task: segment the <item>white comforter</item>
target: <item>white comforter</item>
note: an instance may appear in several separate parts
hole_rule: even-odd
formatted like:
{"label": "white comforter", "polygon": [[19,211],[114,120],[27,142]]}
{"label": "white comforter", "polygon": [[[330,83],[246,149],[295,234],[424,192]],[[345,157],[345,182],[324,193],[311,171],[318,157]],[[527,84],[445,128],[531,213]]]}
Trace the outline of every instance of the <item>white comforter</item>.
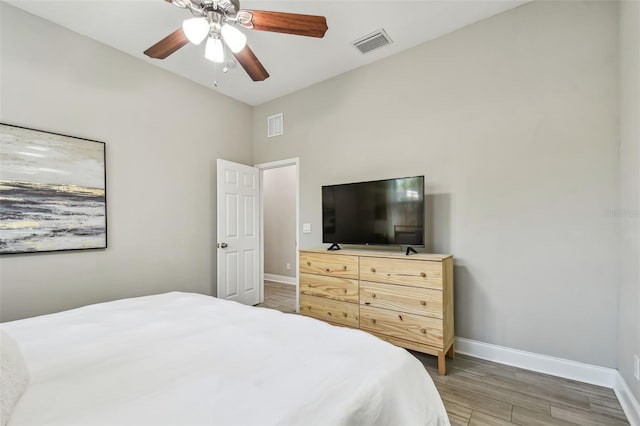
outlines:
{"label": "white comforter", "polygon": [[407,352],[360,331],[336,327],[308,318],[267,309],[256,308],[197,294],[174,292],[93,305],[55,314],[6,323],[2,327],[18,341],[31,374],[31,383],[15,409],[9,425],[79,425],[83,426],[114,425],[337,425],[342,424],[449,425],[447,416],[436,388],[421,363]]}

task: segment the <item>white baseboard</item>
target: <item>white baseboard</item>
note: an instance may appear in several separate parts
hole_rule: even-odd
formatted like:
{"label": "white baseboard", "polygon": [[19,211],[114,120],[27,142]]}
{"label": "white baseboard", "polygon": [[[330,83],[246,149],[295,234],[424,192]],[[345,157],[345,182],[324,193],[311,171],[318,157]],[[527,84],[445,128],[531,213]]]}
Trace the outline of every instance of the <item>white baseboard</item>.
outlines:
{"label": "white baseboard", "polygon": [[617,371],[615,385],[613,389],[624,411],[631,426],[640,426],[640,404],[631,391],[628,385],[620,373]]}
{"label": "white baseboard", "polygon": [[455,350],[460,353],[483,359],[538,372],[610,388],[615,386],[617,370],[569,360],[510,348],[472,340],[459,337],[455,337]]}
{"label": "white baseboard", "polygon": [[632,426],[640,426],[640,405],[617,369],[603,367],[555,357],[504,347],[459,337],[455,337],[455,351],[458,353],[529,370],[613,389],[629,421]]}
{"label": "white baseboard", "polygon": [[273,274],[264,273],[264,280],[287,284],[296,285],[296,277],[285,276]]}

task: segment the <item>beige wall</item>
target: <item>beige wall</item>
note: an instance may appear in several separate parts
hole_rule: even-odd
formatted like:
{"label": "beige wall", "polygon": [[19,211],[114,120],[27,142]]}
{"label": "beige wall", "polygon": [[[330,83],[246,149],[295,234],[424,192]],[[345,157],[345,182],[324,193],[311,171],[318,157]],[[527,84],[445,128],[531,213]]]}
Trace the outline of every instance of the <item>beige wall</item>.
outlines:
{"label": "beige wall", "polygon": [[0,118],[3,122],[107,142],[108,250],[4,256],[0,259],[0,320],[4,321],[57,311],[100,301],[173,290],[191,291],[209,294],[215,291],[215,191],[216,185],[215,160],[219,158],[251,164],[251,130],[246,124],[251,118],[251,108],[151,65],[1,2],[1,71]]}
{"label": "beige wall", "polygon": [[[295,277],[296,257],[296,165],[264,170],[263,175],[264,223],[264,273],[291,277]],[[286,263],[290,263],[290,270],[286,269]]]}
{"label": "beige wall", "polygon": [[[300,223],[311,222],[314,232],[301,235],[301,248],[321,245],[321,185],[424,174],[426,179],[429,251],[453,253],[456,257],[456,334],[466,338],[609,367],[616,367],[617,323],[616,224],[606,213],[616,206],[617,158],[617,6],[616,2],[533,2],[396,55],[254,108],[254,159],[257,163],[300,157]],[[267,140],[263,135],[265,117],[281,111],[288,119],[284,136]]]}
{"label": "beige wall", "polygon": [[634,393],[637,400],[640,400],[640,384],[633,376],[633,353],[640,357],[640,120],[640,3],[636,1],[622,1],[620,8],[620,126],[620,169],[619,206],[612,218],[618,221],[620,236],[621,275],[619,297],[619,318],[618,369]]}

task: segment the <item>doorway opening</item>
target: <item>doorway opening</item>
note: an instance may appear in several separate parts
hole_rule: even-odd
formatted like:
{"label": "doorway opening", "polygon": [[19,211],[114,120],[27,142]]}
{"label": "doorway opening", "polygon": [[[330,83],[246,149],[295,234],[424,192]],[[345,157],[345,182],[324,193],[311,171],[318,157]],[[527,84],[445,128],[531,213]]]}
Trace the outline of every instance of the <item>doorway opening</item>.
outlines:
{"label": "doorway opening", "polygon": [[261,200],[260,205],[261,227],[261,261],[260,306],[271,308],[290,313],[298,312],[298,247],[299,195],[298,191],[299,183],[299,171],[298,158],[256,165],[259,170]]}

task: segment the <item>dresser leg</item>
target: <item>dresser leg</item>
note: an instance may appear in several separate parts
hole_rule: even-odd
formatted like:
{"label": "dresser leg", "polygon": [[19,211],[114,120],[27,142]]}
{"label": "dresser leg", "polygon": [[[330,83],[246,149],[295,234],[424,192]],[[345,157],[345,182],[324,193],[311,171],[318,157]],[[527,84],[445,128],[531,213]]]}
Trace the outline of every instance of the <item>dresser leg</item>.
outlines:
{"label": "dresser leg", "polygon": [[455,355],[454,346],[453,342],[446,354],[446,357],[450,359],[454,359]]}
{"label": "dresser leg", "polygon": [[440,375],[444,375],[446,374],[445,353],[443,352],[438,352],[438,374]]}

